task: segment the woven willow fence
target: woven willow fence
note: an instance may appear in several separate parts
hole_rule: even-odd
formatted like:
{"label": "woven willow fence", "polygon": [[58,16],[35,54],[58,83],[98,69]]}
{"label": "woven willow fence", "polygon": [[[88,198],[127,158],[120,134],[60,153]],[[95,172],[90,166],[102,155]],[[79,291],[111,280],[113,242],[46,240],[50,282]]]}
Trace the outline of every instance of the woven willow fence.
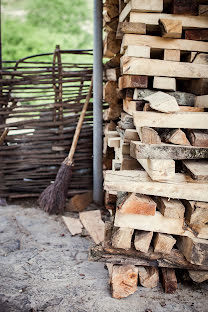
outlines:
{"label": "woven willow fence", "polygon": [[[4,62],[1,73],[0,116],[0,137],[6,128],[10,130],[0,145],[0,197],[14,198],[23,197],[37,197],[54,179],[61,163],[68,153],[76,126],[89,86],[92,74],[92,64],[74,64],[63,61],[66,55],[73,54],[92,55],[92,51],[63,51],[57,47],[54,53],[45,54],[29,57],[16,62]],[[69,195],[86,191],[92,189],[92,103],[90,103],[85,119],[78,144],[74,159],[73,177],[69,190]],[[51,62],[47,61],[51,54]]]}

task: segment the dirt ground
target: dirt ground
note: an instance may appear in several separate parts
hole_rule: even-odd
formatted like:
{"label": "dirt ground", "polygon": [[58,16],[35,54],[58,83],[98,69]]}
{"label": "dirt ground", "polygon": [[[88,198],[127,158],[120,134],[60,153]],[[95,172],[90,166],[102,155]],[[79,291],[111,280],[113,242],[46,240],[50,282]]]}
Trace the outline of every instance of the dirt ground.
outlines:
{"label": "dirt ground", "polygon": [[208,283],[197,284],[184,282],[178,284],[179,290],[173,295],[164,294],[161,285],[152,290],[140,287],[134,295],[121,300],[111,298],[108,282],[108,272],[102,263],[96,263],[88,262],[88,248],[93,242],[87,237],[76,236],[72,237],[63,223],[60,217],[48,215],[36,208],[24,208],[18,205],[10,205],[5,207],[0,207],[0,312],[36,312],[40,311],[49,312],[122,312],[126,311],[133,312],[207,312],[207,297]]}

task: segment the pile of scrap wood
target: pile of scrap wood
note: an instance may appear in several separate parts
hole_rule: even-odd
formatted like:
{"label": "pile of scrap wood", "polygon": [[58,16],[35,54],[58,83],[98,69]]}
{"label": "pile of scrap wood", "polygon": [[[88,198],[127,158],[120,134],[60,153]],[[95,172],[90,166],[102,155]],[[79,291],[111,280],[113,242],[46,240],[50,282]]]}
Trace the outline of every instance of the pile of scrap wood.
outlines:
{"label": "pile of scrap wood", "polygon": [[134,0],[114,1],[106,0],[104,7],[104,25],[106,32],[104,43],[104,56],[111,58],[105,65],[105,73],[104,100],[110,105],[104,112],[105,127],[104,132],[104,173],[105,205],[112,213],[112,223],[106,223],[105,241],[102,247],[98,246],[91,250],[91,259],[111,263],[110,272],[113,297],[119,298],[125,297],[137,290],[137,278],[144,287],[156,287],[159,281],[159,271],[161,271],[161,280],[166,292],[174,292],[177,287],[175,269],[186,269],[193,280],[200,283],[208,278],[208,122],[208,6],[205,1],[169,0]]}

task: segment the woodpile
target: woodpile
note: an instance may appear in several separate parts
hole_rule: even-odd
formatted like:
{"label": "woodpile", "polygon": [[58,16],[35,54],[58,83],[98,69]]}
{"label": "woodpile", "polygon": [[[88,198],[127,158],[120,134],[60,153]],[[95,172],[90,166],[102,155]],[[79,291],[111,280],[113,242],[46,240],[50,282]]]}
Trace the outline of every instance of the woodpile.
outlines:
{"label": "woodpile", "polygon": [[[53,182],[62,162],[67,155],[71,145],[76,125],[88,91],[92,75],[92,65],[85,63],[73,63],[68,61],[74,54],[87,55],[90,59],[91,51],[67,51],[56,48],[55,53],[49,53],[52,61],[48,60],[48,54],[29,57],[16,62],[3,62],[3,69],[0,73],[2,77],[1,81],[2,93],[0,97],[0,159],[1,163],[0,172],[0,197],[9,198],[38,197],[45,188]],[[70,185],[69,196],[87,191],[92,189],[92,134],[93,124],[92,100],[87,111],[75,155],[72,181]]]}
{"label": "woodpile", "polygon": [[205,1],[167,0],[125,0],[116,1],[106,0],[104,6],[104,26],[106,33],[104,41],[104,57],[112,58],[105,64],[104,100],[110,105],[104,112],[104,175],[105,205],[112,215],[112,222],[106,222],[104,245],[91,248],[91,259],[112,264],[110,276],[113,297],[118,298],[126,297],[137,290],[137,278],[142,286],[150,288],[158,285],[160,275],[165,292],[172,293],[177,289],[177,281],[175,269],[188,269],[191,278],[198,283],[207,279],[208,265],[208,109],[208,21],[207,11],[208,7]]}

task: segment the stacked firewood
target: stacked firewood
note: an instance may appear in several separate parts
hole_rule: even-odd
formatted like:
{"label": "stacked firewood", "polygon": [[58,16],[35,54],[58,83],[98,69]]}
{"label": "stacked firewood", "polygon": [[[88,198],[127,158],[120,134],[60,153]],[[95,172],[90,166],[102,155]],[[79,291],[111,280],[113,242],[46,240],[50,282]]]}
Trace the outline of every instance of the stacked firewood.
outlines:
{"label": "stacked firewood", "polygon": [[[137,278],[144,287],[156,287],[159,281],[159,270],[161,270],[162,282],[166,292],[174,292],[177,287],[175,269],[187,269],[191,278],[198,283],[208,279],[208,111],[208,6],[202,1],[166,0],[153,0],[147,1],[132,0],[128,1],[105,1],[104,27],[107,33],[104,42],[104,56],[112,58],[105,64],[105,73],[104,100],[110,105],[104,113],[105,126],[104,133],[104,169],[112,169],[105,171],[104,187],[106,208],[110,210],[112,215],[112,223],[106,223],[106,235],[104,245],[94,248],[92,258],[114,264],[110,270],[113,297],[119,298],[127,296],[137,290]],[[119,12],[119,16],[111,15],[112,11]]]}

